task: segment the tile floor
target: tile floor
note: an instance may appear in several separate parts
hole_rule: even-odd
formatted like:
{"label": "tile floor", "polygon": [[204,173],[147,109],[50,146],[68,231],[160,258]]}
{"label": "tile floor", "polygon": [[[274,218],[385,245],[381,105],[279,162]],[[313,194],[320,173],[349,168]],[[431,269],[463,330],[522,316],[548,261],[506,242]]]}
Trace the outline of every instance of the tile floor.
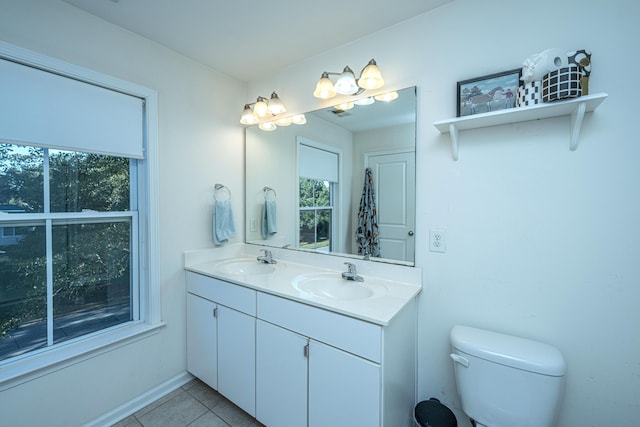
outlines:
{"label": "tile floor", "polygon": [[232,403],[223,396],[197,379],[190,382],[138,411],[134,414],[117,423],[112,427],[199,427],[203,426],[212,427],[265,427]]}

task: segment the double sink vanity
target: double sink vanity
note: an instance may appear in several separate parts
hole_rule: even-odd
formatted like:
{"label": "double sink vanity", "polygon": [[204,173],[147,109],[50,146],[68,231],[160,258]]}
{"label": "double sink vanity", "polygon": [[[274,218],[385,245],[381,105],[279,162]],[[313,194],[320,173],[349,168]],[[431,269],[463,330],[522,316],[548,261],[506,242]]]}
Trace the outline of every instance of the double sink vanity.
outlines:
{"label": "double sink vanity", "polygon": [[421,289],[421,269],[343,257],[272,248],[268,252],[259,245],[234,244],[218,248],[185,253],[187,296],[187,365],[190,372],[267,426],[412,426],[412,409],[416,399],[416,297]]}

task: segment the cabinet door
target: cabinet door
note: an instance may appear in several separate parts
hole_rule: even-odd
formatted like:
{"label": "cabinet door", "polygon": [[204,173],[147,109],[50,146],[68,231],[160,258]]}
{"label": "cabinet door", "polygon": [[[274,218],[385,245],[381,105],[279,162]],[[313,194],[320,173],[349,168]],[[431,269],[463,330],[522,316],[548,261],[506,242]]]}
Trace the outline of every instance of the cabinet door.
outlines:
{"label": "cabinet door", "polygon": [[187,370],[214,389],[218,389],[217,366],[217,335],[216,318],[214,312],[216,304],[210,301],[187,292]]}
{"label": "cabinet door", "polygon": [[358,427],[369,427],[380,426],[381,398],[381,370],[380,365],[318,342],[311,340],[309,352],[309,427],[345,426]]}
{"label": "cabinet door", "polygon": [[218,305],[218,391],[246,412],[255,417],[255,318],[229,308]]}
{"label": "cabinet door", "polygon": [[307,425],[307,379],[308,359],[306,355],[307,338],[300,335],[261,320],[257,320],[256,347],[256,419],[267,426],[288,427],[299,427]]}

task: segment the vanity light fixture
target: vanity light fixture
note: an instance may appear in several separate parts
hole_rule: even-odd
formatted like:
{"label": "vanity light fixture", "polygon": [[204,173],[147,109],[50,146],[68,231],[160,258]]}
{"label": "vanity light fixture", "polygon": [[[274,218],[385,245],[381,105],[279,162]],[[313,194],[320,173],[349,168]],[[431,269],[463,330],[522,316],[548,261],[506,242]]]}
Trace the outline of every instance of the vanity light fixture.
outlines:
{"label": "vanity light fixture", "polygon": [[306,118],[304,114],[297,114],[293,116],[292,117],[292,121],[294,124],[301,125],[306,124]]}
{"label": "vanity light fixture", "polygon": [[286,108],[275,92],[273,92],[270,99],[260,96],[257,97],[256,102],[244,105],[243,111],[241,115],[240,124],[250,125],[258,123],[260,119],[270,114],[274,116],[286,112]]}
{"label": "vanity light fixture", "polygon": [[267,132],[274,131],[280,126],[288,126],[292,124],[301,125],[306,124],[306,118],[304,114],[297,114],[292,116],[279,118],[272,121],[266,121],[258,124],[258,128],[262,130]]}
{"label": "vanity light fixture", "polygon": [[367,97],[354,101],[354,104],[362,106],[367,105],[373,104],[375,101],[374,97]]}
{"label": "vanity light fixture", "polygon": [[393,92],[389,92],[382,94],[374,96],[375,100],[385,102],[389,102],[394,100],[398,98],[398,93],[395,91],[391,91]]}
{"label": "vanity light fixture", "polygon": [[266,131],[273,131],[277,129],[277,127],[275,123],[273,122],[263,122],[258,126],[261,130]]}
{"label": "vanity light fixture", "polygon": [[[337,94],[350,95],[363,92],[361,91],[381,88],[384,84],[384,80],[375,60],[371,59],[361,72],[359,79],[355,80],[355,75],[350,67],[346,66],[342,73],[324,71],[318,81],[314,92],[314,96],[321,99],[328,99],[333,97]],[[335,84],[329,78],[330,74],[339,76]]]}
{"label": "vanity light fixture", "polygon": [[338,104],[334,106],[335,108],[340,110],[342,111],[346,111],[354,108],[355,105],[354,102],[347,102],[339,104]]}
{"label": "vanity light fixture", "polygon": [[284,118],[280,118],[275,121],[277,126],[284,126],[284,127],[288,126],[292,124],[292,118],[290,117],[282,117]]}

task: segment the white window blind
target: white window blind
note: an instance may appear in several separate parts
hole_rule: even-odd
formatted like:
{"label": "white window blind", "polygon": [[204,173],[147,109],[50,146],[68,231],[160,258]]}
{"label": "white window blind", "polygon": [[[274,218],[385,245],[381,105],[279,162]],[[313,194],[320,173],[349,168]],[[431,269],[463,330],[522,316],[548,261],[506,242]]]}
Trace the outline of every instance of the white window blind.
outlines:
{"label": "white window blind", "polygon": [[7,142],[73,151],[79,151],[141,159],[143,158],[143,103],[141,99],[118,92],[6,60],[0,58],[0,139]]}
{"label": "white window blind", "polygon": [[302,144],[300,144],[298,154],[299,176],[307,178],[333,182],[338,182],[338,155],[334,153]]}

